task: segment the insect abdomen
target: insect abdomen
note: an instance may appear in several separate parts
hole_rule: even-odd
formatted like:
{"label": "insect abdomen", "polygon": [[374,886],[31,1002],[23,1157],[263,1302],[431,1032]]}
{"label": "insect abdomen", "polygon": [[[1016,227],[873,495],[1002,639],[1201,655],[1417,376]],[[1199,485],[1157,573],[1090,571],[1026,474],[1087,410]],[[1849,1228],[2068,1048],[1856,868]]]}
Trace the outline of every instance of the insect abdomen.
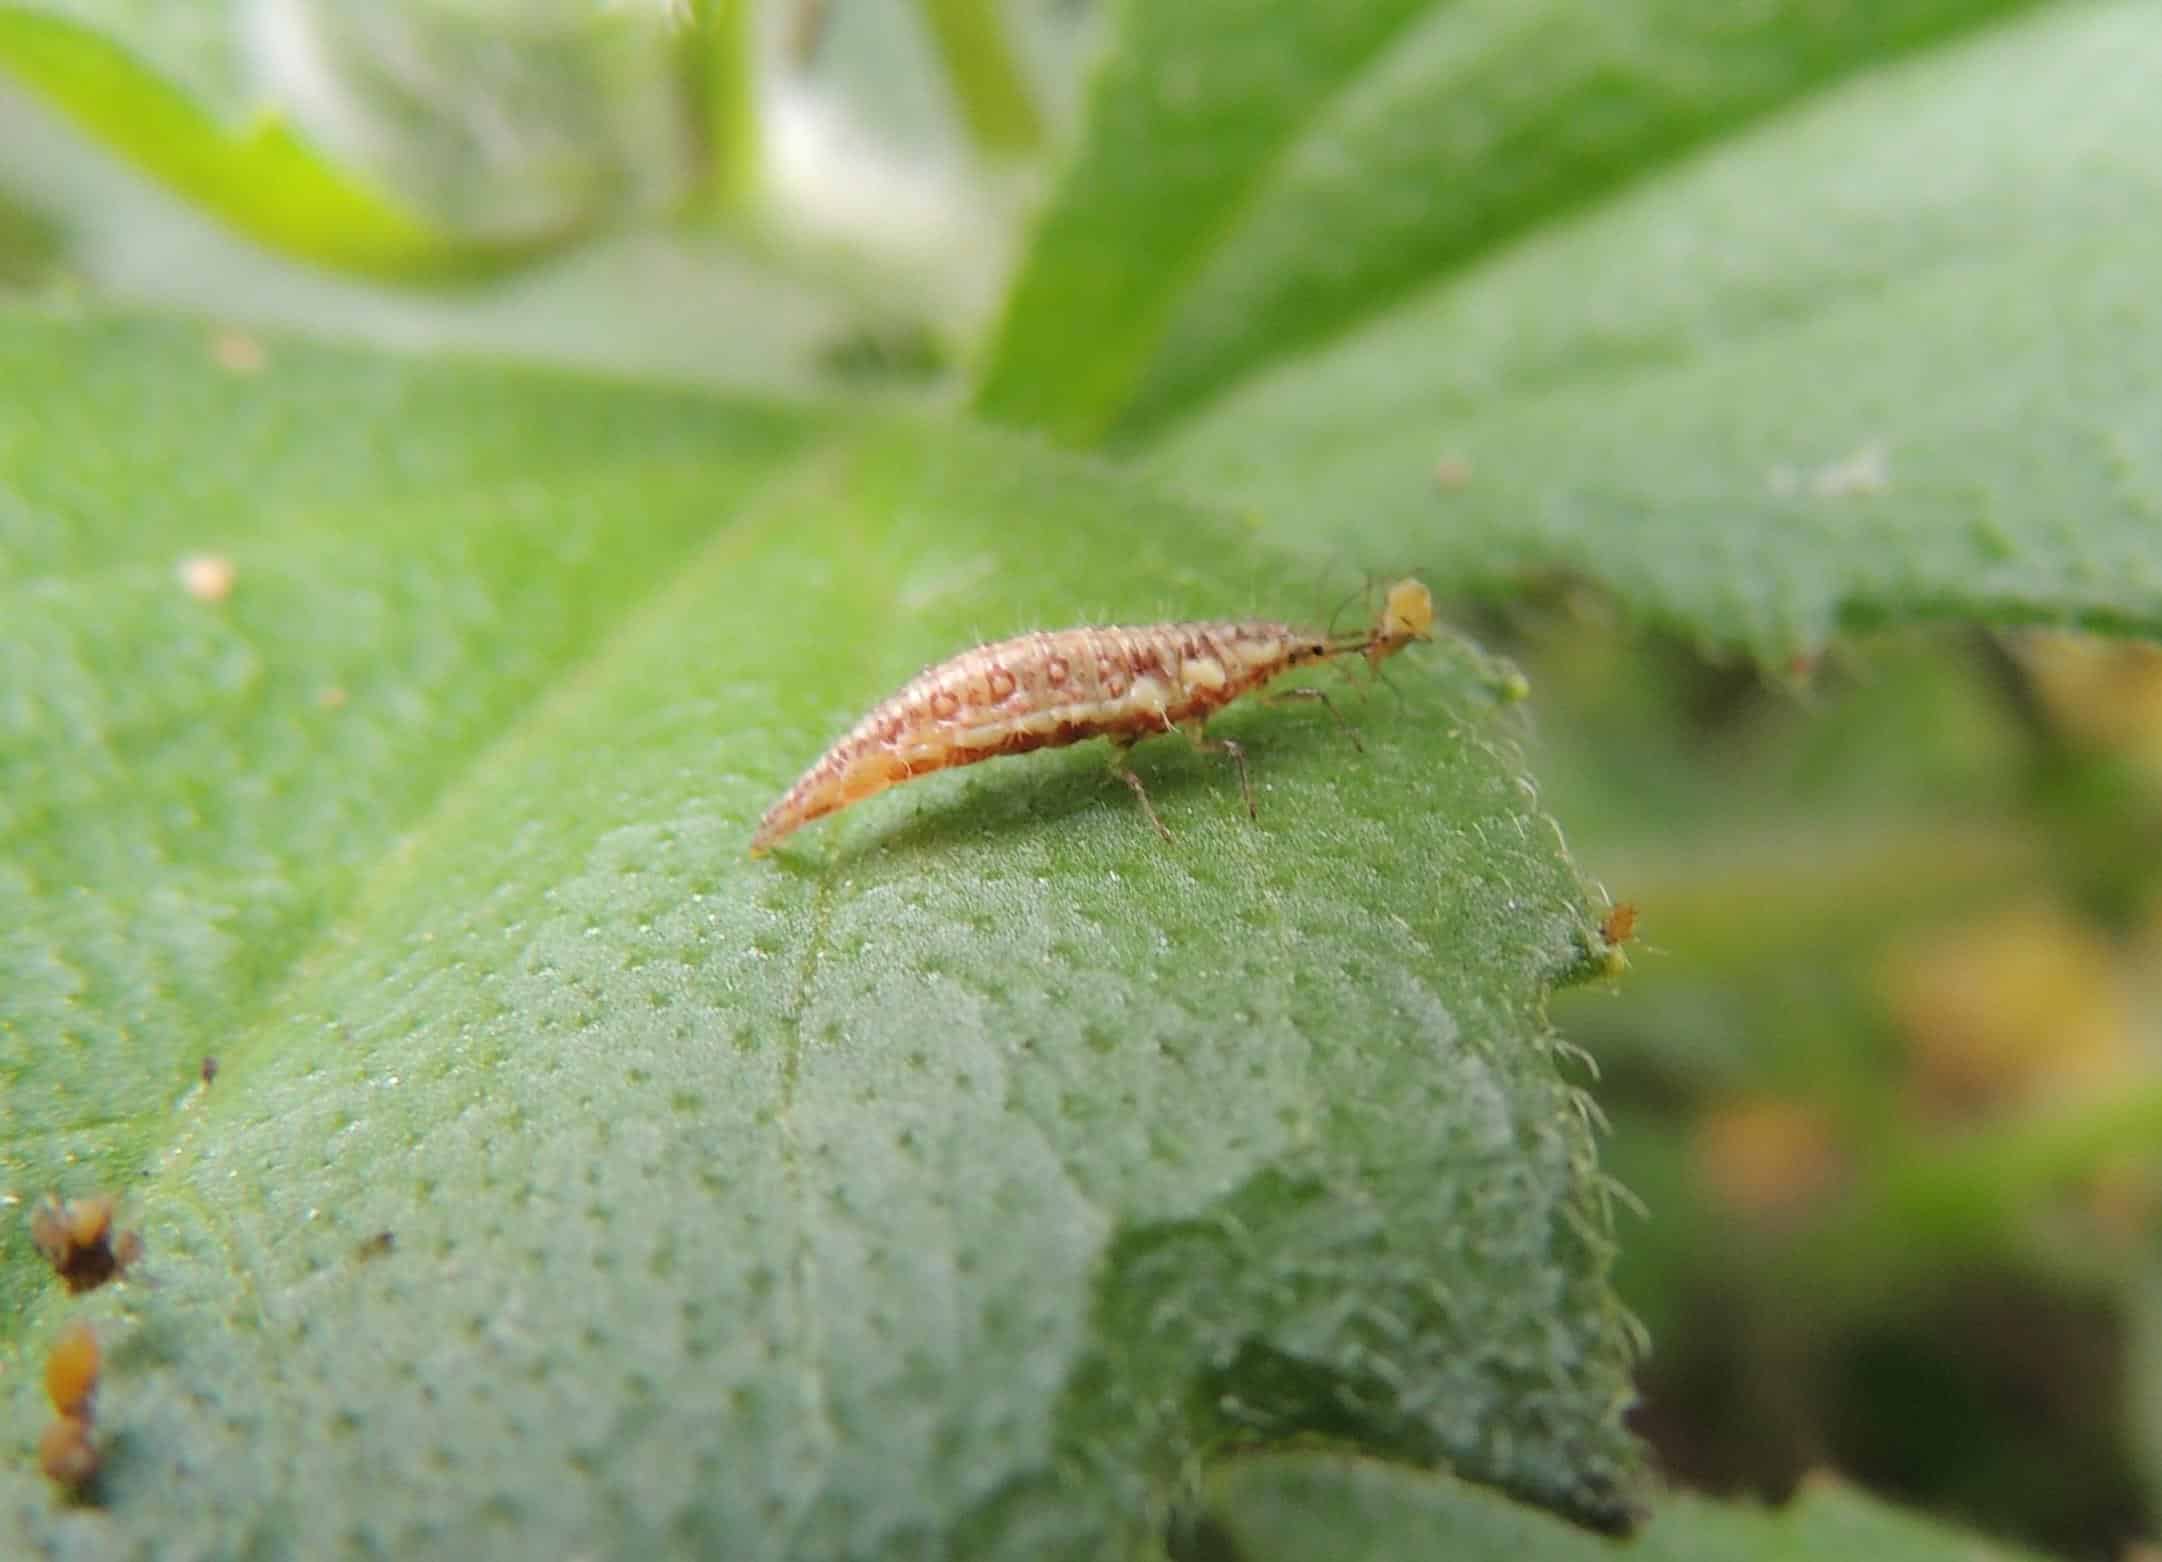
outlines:
{"label": "insect abdomen", "polygon": [[1134,741],[1205,717],[1293,666],[1326,654],[1326,642],[1272,622],[1191,622],[1127,628],[1080,628],[1027,635],[970,650],[928,670],[873,710],[803,776],[763,818],[751,849],[762,852],[800,826],[903,781],[944,768],[1099,737]]}

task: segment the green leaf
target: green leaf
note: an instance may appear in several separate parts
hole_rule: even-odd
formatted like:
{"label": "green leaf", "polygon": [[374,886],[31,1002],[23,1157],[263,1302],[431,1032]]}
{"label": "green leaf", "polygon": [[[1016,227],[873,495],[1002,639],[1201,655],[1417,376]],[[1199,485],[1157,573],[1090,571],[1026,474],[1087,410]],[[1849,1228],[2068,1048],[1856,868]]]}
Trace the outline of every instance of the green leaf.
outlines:
{"label": "green leaf", "polygon": [[[1455,286],[1409,303],[1324,354],[1243,388],[1174,438],[1163,465],[1188,483],[1266,501],[1273,515],[1299,514],[1326,500],[1351,550],[1443,549],[1450,579],[1495,584],[1534,569],[1581,569],[1657,618],[1770,658],[1817,648],[1834,629],[1922,615],[2073,621],[2100,628],[2161,629],[2162,318],[2146,280],[2162,258],[2147,172],[2119,150],[2162,138],[2162,105],[2145,87],[2162,35],[2151,7],[2069,6],[1858,84]],[[1462,492],[1441,492],[1433,468],[1442,455],[1466,464]],[[2028,127],[2004,142],[1973,134],[1983,122]]]}
{"label": "green leaf", "polygon": [[765,137],[759,117],[759,9],[749,0],[716,0],[695,10],[680,47],[685,95],[704,142],[697,157],[703,171],[701,187],[693,192],[691,204],[714,216],[748,208],[757,192]]}
{"label": "green leaf", "polygon": [[1028,81],[995,0],[919,0],[923,19],[936,45],[956,107],[973,146],[986,155],[1012,157],[1035,151],[1043,138],[1043,126]]}
{"label": "green leaf", "polygon": [[1332,1455],[1282,1454],[1234,1461],[1209,1482],[1206,1538],[1195,1549],[1196,1562],[1412,1562],[1425,1558],[1482,1559],[1531,1558],[1541,1562],[1846,1562],[2015,1562],[2026,1554],[1888,1507],[1832,1480],[1813,1480],[1781,1511],[1675,1496],[1662,1501],[1646,1529],[1625,1546],[1601,1539],[1454,1479]]}
{"label": "green leaf", "polygon": [[1424,0],[1375,0],[1339,6],[1279,5],[1259,24],[1245,10],[1225,5],[1122,6],[1116,43],[1090,91],[1087,137],[1064,178],[1008,299],[1006,319],[984,370],[979,406],[994,418],[1040,425],[1075,441],[1103,433],[1126,404],[1167,329],[1176,300],[1236,219],[1255,179],[1313,117],[1423,9]]}
{"label": "green leaf", "polygon": [[[1426,56],[1473,48],[1479,7],[1444,7],[1329,108],[1337,117],[1404,100],[1373,129],[1443,149],[1414,173],[1368,154],[1326,117],[1306,116],[1266,200],[1198,270],[1164,235],[1140,231],[1134,263],[1181,278],[1179,330],[1162,329],[1151,291],[1119,280],[1107,206],[1080,237],[1077,201],[1053,208],[986,386],[988,408],[1082,435],[1161,405],[1181,420],[1143,419],[1159,474],[1194,493],[1255,505],[1288,541],[1384,568],[1414,557],[1455,585],[1500,590],[1536,570],[1586,575],[1690,636],[1776,658],[1816,649],[1836,628],[1951,614],[2141,630],[2161,629],[2162,323],[2148,280],[2162,260],[2149,168],[2123,151],[2162,139],[2162,108],[2148,88],[2162,43],[2152,7],[2121,3],[2053,7],[1845,83],[1595,207],[1581,167],[1557,161],[1550,219],[1471,263],[1462,248],[1440,250],[1412,285],[1379,286],[1367,272],[1419,246],[1339,205],[1446,206],[1470,178],[1428,116],[1457,111]],[[1218,139],[1158,130],[1146,166],[1182,169],[1226,156]],[[1276,288],[1341,266],[1363,305],[1357,318]],[[1891,10],[1909,32],[1942,7],[1849,7],[1874,51]],[[1132,308],[1143,341],[1099,325],[1087,301],[1099,284]],[[1601,91],[1590,87],[1555,110],[1590,138],[1601,121]],[[1689,56],[1646,46],[1636,69],[1690,84]],[[1173,404],[1132,399],[1142,372],[1196,388]],[[1186,365],[1231,352],[1250,373],[1229,389]],[[1566,7],[1588,50],[1630,25]],[[1347,171],[1305,199],[1302,170],[1327,152]],[[1515,122],[1491,107],[1472,120],[1506,148]],[[1007,384],[1062,387],[1054,404],[1023,404]],[[1602,148],[1637,173],[1648,151],[1625,138]],[[1477,53],[1513,91],[1516,52]],[[1114,116],[1098,134],[1107,161],[1121,132]],[[1533,136],[1522,155],[1545,166],[1552,148]],[[1154,80],[1178,69],[1176,58],[1149,57]]]}
{"label": "green leaf", "polygon": [[223,6],[166,5],[129,8],[125,47],[113,39],[124,31],[106,17],[113,34],[46,7],[0,5],[0,68],[41,95],[118,153],[249,237],[302,258],[391,277],[465,270],[510,256],[442,232],[352,175],[333,166],[282,123],[247,103],[236,59],[235,20]]}
{"label": "green leaf", "polygon": [[1938,35],[2012,8],[2005,0],[1772,0],[1741,13],[1693,0],[1624,0],[1591,8],[1566,0],[1361,0],[1326,7],[1283,3],[1266,8],[1218,0],[1177,6],[1127,5],[1092,96],[1091,136],[1062,181],[1019,282],[983,386],[986,410],[1078,438],[1145,431],[1177,418],[1267,362],[1340,336],[1551,220],[1591,206],[1619,186],[1828,82]]}
{"label": "green leaf", "polygon": [[[277,342],[258,375],[217,372],[209,339],[175,328],[73,326],[8,316],[0,343],[0,554],[0,691],[0,923],[12,935],[0,964],[0,1078],[6,1082],[0,1165],[10,1188],[37,1187],[77,1159],[123,1178],[171,1134],[170,1100],[278,982],[477,752],[568,671],[707,534],[707,504],[726,502],[798,450],[809,433],[797,418],[702,399],[537,379],[478,396],[470,374]],[[190,600],[175,572],[195,556],[231,559],[238,578],[229,610]],[[16,1300],[30,1269],[4,1269]]]}
{"label": "green leaf", "polygon": [[[1097,617],[1296,610],[1316,584],[1221,519],[1021,441],[919,422],[857,421],[489,368],[414,364],[273,341],[258,374],[219,374],[190,330],[0,321],[0,929],[0,1176],[13,1195],[119,1187],[150,1245],[141,1283],[91,1299],[107,1335],[102,1512],[70,1511],[38,1493],[27,1456],[0,1469],[6,1550],[447,1554],[1110,1555],[1153,1527],[1210,1447],[1322,1433],[1386,1455],[1458,1468],[1586,1519],[1615,1523],[1631,1499],[1637,1454],[1620,1426],[1631,1335],[1608,1290],[1609,1226],[1580,1098],[1557,1072],[1546,993],[1587,968],[1595,937],[1582,886],[1518,769],[1480,657],[1447,643],[1403,657],[1402,695],[1345,696],[1364,751],[1311,712],[1259,709],[1226,721],[1255,766],[1258,823],[1218,764],[1159,742],[1138,758],[1177,844],[1160,843],[1088,749],[928,777],[749,861],[754,817],[861,706],[972,636]],[[15,1234],[7,1239],[0,1375],[25,1450],[42,1416],[32,1367],[63,1306]],[[174,581],[174,559],[200,550],[232,561],[230,599],[197,601]]]}

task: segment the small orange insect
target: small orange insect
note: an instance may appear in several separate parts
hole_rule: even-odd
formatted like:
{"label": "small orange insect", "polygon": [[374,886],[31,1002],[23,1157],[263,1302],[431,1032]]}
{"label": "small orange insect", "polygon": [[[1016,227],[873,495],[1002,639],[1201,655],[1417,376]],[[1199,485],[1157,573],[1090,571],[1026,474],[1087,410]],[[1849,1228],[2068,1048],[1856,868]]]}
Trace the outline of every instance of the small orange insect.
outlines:
{"label": "small orange insect", "polygon": [[85,1494],[101,1468],[102,1459],[94,1438],[92,1423],[82,1416],[61,1415],[48,1424],[39,1441],[39,1463],[44,1474],[65,1492],[79,1497]]}
{"label": "small orange insect", "polygon": [[86,1323],[77,1318],[60,1333],[49,1352],[45,1367],[45,1385],[57,1416],[39,1438],[39,1463],[46,1476],[69,1493],[83,1495],[100,1470],[101,1458],[93,1433],[94,1401],[103,1359],[95,1334]]}
{"label": "small orange insect", "polygon": [[77,1318],[64,1327],[47,1354],[44,1377],[49,1398],[57,1414],[89,1419],[102,1364],[102,1354],[95,1334],[87,1323]]}
{"label": "small orange insect", "polygon": [[[1430,591],[1416,579],[1392,584],[1372,626],[1354,635],[1328,636],[1265,620],[1203,621],[1132,627],[1087,627],[1029,634],[972,649],[928,669],[870,712],[793,784],[763,817],[751,842],[751,855],[761,855],[802,826],[907,780],[949,767],[1102,737],[1112,740],[1112,770],[1132,788],[1155,831],[1171,840],[1126,755],[1143,738],[1182,730],[1200,751],[1228,753],[1236,763],[1250,815],[1255,808],[1241,745],[1207,737],[1204,724],[1221,708],[1298,667],[1346,655],[1363,655],[1373,668],[1414,641],[1429,639],[1434,615]],[[1314,698],[1335,713],[1322,690],[1300,687],[1279,691],[1277,698]]]}

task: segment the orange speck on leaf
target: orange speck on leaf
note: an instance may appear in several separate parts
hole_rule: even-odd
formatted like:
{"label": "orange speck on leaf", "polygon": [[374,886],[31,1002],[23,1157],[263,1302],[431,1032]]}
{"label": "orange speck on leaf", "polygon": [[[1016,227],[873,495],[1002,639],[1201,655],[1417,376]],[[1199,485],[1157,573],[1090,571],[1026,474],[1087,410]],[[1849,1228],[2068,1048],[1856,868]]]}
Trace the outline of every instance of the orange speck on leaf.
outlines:
{"label": "orange speck on leaf", "polygon": [[260,372],[267,361],[264,348],[258,339],[242,331],[228,329],[217,332],[212,339],[212,356],[217,365],[231,373],[249,375]]}
{"label": "orange speck on leaf", "polygon": [[64,1328],[47,1354],[44,1371],[45,1388],[54,1409],[62,1415],[88,1419],[102,1364],[100,1349],[94,1332],[86,1322],[76,1318]]}

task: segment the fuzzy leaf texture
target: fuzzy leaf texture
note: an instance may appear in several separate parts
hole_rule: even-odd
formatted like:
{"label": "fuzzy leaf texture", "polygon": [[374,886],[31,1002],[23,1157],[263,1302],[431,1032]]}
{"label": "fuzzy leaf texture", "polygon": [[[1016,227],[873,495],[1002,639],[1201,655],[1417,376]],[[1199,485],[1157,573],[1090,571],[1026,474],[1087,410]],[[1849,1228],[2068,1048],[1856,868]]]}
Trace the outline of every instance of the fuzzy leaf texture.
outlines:
{"label": "fuzzy leaf texture", "polygon": [[1816,651],[1841,628],[1936,616],[2162,631],[2162,314],[2149,281],[2162,263],[2162,108],[2149,88],[2162,57],[2162,12],[2137,1],[2021,7],[1947,0],[1722,7],[1656,0],[1610,6],[1375,0],[1255,21],[1225,4],[1132,8],[1097,84],[1089,132],[1041,227],[985,373],[981,404],[993,416],[1139,452],[1163,479],[1214,502],[1251,502],[1285,542],[1388,570],[1400,555],[1440,561],[1452,581],[1504,594],[1526,576],[1561,571],[1603,583],[1641,613],[1704,642],[1779,660]]}
{"label": "fuzzy leaf texture", "polygon": [[[1212,1447],[1319,1433],[1397,1460],[1438,1461],[1589,1522],[1614,1522],[1635,1491],[1635,1450],[1620,1427],[1631,1336],[1608,1287],[1609,1226],[1589,1129],[1543,1016],[1550,986],[1585,970],[1597,941],[1584,889],[1519,768],[1482,659],[1447,641],[1400,658],[1399,688],[1343,695],[1364,752],[1309,708],[1240,712],[1261,811],[1250,823],[1221,764],[1159,742],[1138,755],[1177,845],[1161,844],[1089,748],[919,780],[750,861],[757,814],[864,705],[971,639],[1040,624],[1309,608],[1322,583],[1211,513],[1004,435],[269,341],[259,364],[180,326],[13,316],[0,325],[0,1183],[13,1197],[117,1188],[151,1255],[129,1284],[68,1305],[13,1221],[0,1274],[10,1458],[0,1465],[0,1549],[11,1555],[1123,1556],[1148,1545]],[[67,1507],[34,1474],[39,1352],[78,1310],[106,1333],[99,1505]],[[198,601],[173,572],[193,552],[231,560],[231,596]]]}

